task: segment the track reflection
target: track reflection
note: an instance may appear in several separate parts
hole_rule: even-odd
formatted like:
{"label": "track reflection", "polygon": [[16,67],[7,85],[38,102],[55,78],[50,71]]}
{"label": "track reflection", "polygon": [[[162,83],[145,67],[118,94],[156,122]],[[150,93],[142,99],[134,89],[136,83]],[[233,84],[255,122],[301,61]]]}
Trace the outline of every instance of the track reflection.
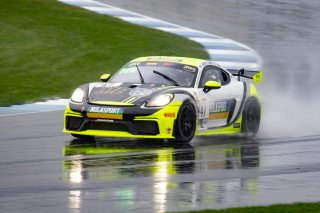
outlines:
{"label": "track reflection", "polygon": [[[173,144],[160,141],[107,141],[102,139],[94,142],[74,140],[64,146],[64,171],[66,180],[73,185],[79,185],[89,182],[104,182],[111,183],[110,188],[100,189],[97,195],[100,200],[112,199],[114,205],[123,210],[139,209],[149,204],[153,212],[164,212],[178,206],[190,208],[198,208],[209,202],[225,202],[225,192],[229,190],[242,190],[256,192],[255,178],[238,179],[234,182],[214,181],[204,181],[190,180],[190,176],[208,176],[209,180],[212,173],[218,174],[224,170],[235,170],[259,167],[259,147],[257,141],[243,141],[221,138],[211,138],[215,144],[210,143],[207,136],[204,141],[200,139],[192,144]],[[81,191],[71,191],[70,196],[70,207],[73,213],[76,205],[81,211]]]}

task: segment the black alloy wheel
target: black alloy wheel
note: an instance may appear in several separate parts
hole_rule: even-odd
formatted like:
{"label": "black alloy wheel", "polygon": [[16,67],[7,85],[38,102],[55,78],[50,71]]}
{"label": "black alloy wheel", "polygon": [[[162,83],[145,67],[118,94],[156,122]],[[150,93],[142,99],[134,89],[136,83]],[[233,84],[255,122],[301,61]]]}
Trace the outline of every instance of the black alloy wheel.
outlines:
{"label": "black alloy wheel", "polygon": [[258,131],[259,130],[261,114],[261,108],[259,103],[256,97],[250,97],[247,101],[244,108],[243,113],[242,122],[242,126],[241,130],[245,137],[254,137]]}
{"label": "black alloy wheel", "polygon": [[179,110],[179,111],[176,122],[175,123],[175,129],[174,133],[175,137],[176,138],[172,140],[170,138],[169,141],[187,143],[191,141],[194,136],[196,128],[196,113],[193,104],[188,101],[187,101],[182,104],[182,105]]}

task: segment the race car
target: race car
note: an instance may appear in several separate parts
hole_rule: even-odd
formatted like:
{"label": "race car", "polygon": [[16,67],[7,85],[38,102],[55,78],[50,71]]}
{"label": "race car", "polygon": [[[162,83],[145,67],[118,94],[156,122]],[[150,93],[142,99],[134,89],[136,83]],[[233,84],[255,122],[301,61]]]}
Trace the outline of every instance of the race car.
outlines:
{"label": "race car", "polygon": [[234,134],[252,137],[258,132],[261,113],[261,107],[256,87],[247,79],[251,79],[258,84],[261,80],[263,74],[259,71],[237,70],[227,70],[212,61],[193,58],[166,56],[148,56],[135,59],[125,65],[111,77],[111,74],[105,74],[100,77],[101,82],[88,83],[80,86],[73,92],[64,114],[64,132],[69,133],[77,138],[110,137],[166,139],[172,142],[186,143],[191,141],[194,136],[225,134]]}

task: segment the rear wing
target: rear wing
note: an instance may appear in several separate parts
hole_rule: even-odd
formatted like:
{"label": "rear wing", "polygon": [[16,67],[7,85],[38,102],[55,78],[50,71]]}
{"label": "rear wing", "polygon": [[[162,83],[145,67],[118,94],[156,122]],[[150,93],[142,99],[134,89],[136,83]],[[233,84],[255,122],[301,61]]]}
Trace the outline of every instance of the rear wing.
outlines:
{"label": "rear wing", "polygon": [[246,78],[251,79],[256,83],[260,83],[262,80],[262,72],[258,71],[251,71],[243,69],[238,70],[232,69],[228,69],[229,72],[234,76],[238,76],[238,78],[239,82],[241,77],[242,77]]}

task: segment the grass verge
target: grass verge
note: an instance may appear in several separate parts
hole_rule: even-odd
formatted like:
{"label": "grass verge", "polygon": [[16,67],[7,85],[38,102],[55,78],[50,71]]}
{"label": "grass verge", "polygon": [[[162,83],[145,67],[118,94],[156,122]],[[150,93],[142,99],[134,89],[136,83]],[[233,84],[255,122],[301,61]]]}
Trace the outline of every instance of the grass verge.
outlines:
{"label": "grass verge", "polygon": [[233,208],[218,210],[209,210],[197,211],[183,212],[186,213],[316,213],[320,212],[320,202],[315,202],[317,203],[301,203],[287,204],[275,205],[267,206],[251,207]]}
{"label": "grass verge", "polygon": [[5,106],[48,99],[56,97],[69,97],[73,89],[81,84],[92,81],[97,81],[100,75],[104,73],[113,73],[131,59],[142,56],[151,55],[168,55],[187,56],[201,58],[208,58],[207,54],[200,45],[184,38],[163,32],[142,27],[127,23],[118,19],[98,14],[78,8],[62,4],[54,0],[14,0],[12,1],[0,1],[0,92],[0,106]]}

